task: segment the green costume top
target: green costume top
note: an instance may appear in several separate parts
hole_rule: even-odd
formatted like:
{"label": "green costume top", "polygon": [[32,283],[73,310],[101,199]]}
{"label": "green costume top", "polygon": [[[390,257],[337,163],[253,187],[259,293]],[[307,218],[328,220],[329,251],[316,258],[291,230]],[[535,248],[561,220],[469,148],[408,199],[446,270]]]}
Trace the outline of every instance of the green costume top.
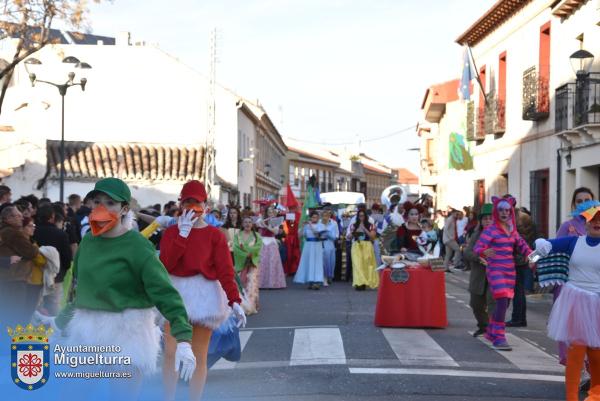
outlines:
{"label": "green costume top", "polygon": [[152,244],[139,233],[135,231],[129,231],[118,237],[112,238],[96,237],[89,234],[83,238],[74,260],[73,271],[73,279],[76,283],[75,296],[59,314],[56,319],[56,323],[59,328],[64,328],[72,317],[75,309],[83,309],[98,310],[119,313],[126,309],[142,309],[156,306],[162,315],[170,322],[172,335],[179,341],[192,341],[192,328],[188,321],[187,313],[179,293],[173,286],[165,268],[158,258]]}
{"label": "green costume top", "polygon": [[252,262],[253,266],[259,266],[260,253],[263,243],[260,235],[254,232],[245,241],[242,234],[243,230],[235,234],[233,246],[234,262],[236,272],[241,272],[245,266],[248,254],[251,254]]}

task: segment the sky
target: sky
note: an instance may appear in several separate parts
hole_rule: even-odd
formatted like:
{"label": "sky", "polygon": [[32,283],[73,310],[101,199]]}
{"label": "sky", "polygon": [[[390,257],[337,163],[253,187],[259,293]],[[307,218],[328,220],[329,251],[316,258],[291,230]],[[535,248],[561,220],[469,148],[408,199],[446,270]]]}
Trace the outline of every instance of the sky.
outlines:
{"label": "sky", "polygon": [[218,55],[217,80],[243,97],[261,102],[283,136],[308,141],[305,145],[361,151],[391,167],[406,167],[418,174],[418,152],[407,150],[419,146],[414,127],[421,116],[420,109],[425,91],[430,84],[460,78],[463,52],[454,40],[494,4],[495,0],[171,0],[114,0],[91,5],[90,19],[93,34],[113,36],[122,31],[130,31],[133,40],[155,44],[199,72],[208,73],[210,33],[215,27],[218,32],[217,51]]}

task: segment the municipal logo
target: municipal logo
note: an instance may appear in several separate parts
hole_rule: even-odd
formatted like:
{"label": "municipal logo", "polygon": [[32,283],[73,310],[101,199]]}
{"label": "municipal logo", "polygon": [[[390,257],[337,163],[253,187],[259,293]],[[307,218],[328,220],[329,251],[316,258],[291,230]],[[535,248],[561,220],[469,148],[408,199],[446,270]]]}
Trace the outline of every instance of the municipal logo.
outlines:
{"label": "municipal logo", "polygon": [[48,338],[52,334],[53,330],[42,325],[35,327],[31,324],[24,327],[17,325],[14,330],[8,327],[8,333],[11,338],[11,371],[12,381],[19,387],[26,390],[35,390],[46,384],[49,378],[50,370],[50,356]]}

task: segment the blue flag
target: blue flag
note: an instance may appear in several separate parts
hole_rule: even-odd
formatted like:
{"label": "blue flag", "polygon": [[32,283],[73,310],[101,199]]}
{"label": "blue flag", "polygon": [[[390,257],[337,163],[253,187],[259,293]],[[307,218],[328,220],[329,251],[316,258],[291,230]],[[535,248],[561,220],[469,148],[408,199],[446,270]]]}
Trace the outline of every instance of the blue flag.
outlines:
{"label": "blue flag", "polygon": [[460,83],[459,92],[460,95],[463,100],[470,100],[470,83],[473,78],[473,70],[471,60],[469,53],[468,47],[465,46],[463,54],[463,64],[462,75]]}

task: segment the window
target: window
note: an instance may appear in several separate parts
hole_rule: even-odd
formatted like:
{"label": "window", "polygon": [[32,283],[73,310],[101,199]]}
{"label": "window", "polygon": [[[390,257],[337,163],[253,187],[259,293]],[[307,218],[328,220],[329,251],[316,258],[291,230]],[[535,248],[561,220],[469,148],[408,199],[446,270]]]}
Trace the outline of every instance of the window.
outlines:
{"label": "window", "polygon": [[548,237],[549,205],[549,169],[542,169],[544,170],[530,171],[530,208],[533,220],[537,227],[539,235],[544,238]]}
{"label": "window", "polygon": [[550,22],[548,22],[540,28],[539,49],[539,78],[549,80],[550,74],[550,56],[551,34]]}
{"label": "window", "polygon": [[551,33],[550,22],[548,22],[540,28],[539,49],[539,57],[537,99],[538,111],[549,112],[550,101],[549,96],[550,63],[551,39]]}

